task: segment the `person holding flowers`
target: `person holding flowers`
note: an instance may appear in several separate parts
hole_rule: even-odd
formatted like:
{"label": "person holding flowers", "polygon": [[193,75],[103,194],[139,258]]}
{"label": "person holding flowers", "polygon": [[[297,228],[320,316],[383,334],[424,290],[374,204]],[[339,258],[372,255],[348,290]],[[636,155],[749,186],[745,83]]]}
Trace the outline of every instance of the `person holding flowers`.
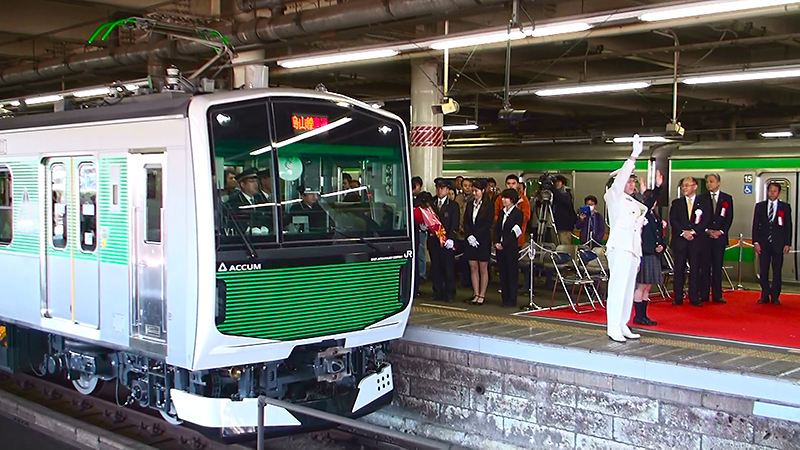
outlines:
{"label": "person holding flowers", "polygon": [[724,253],[729,241],[729,231],[734,217],[733,200],[731,195],[720,190],[721,176],[717,173],[711,173],[704,176],[707,192],[702,195],[711,207],[709,213],[711,220],[705,232],[708,237],[707,243],[708,247],[706,263],[706,282],[710,289],[706,289],[701,292],[701,301],[709,301],[709,290],[712,302],[721,303],[727,303],[722,295],[723,263]]}

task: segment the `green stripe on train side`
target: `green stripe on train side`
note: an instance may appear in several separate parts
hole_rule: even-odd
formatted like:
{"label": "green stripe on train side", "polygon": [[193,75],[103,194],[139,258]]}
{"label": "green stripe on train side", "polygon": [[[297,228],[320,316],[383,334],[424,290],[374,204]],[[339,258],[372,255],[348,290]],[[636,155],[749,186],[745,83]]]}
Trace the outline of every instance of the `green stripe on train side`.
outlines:
{"label": "green stripe on train side", "polygon": [[[129,228],[128,205],[127,172],[127,157],[120,157],[100,158],[98,195],[99,243],[99,254],[100,262],[114,264],[127,265],[129,261]],[[111,174],[113,166],[119,166],[119,206],[112,205],[112,195]]]}
{"label": "green stripe on train side", "polygon": [[43,208],[40,204],[38,183],[38,160],[31,158],[9,161],[0,161],[0,166],[8,167],[11,171],[12,177],[13,227],[12,241],[10,245],[0,246],[0,252],[6,251],[31,255],[39,255],[39,222],[43,213]]}
{"label": "green stripe on train side", "polygon": [[[525,171],[552,172],[587,171],[610,172],[620,168],[624,161],[473,161],[455,162],[443,162],[443,170],[454,171],[477,171],[481,172],[494,171],[507,171],[518,172]],[[636,170],[646,170],[648,161],[644,160],[640,160],[636,162]]]}
{"label": "green stripe on train side", "polygon": [[672,166],[672,170],[750,170],[773,169],[800,169],[800,158],[754,158],[752,159],[703,159],[681,160],[673,159],[671,162]]}

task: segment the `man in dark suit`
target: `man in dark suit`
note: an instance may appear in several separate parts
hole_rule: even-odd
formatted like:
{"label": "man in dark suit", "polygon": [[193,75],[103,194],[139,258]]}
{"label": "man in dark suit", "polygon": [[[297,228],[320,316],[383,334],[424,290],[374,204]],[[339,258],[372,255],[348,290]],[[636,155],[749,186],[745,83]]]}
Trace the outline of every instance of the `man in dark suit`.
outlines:
{"label": "man in dark suit", "polygon": [[234,219],[242,225],[245,229],[249,227],[253,230],[257,229],[266,233],[268,229],[274,228],[271,221],[271,217],[266,214],[270,208],[255,206],[260,204],[267,203],[266,199],[260,191],[258,176],[258,169],[254,168],[249,168],[236,175],[236,180],[238,184],[238,189],[229,194],[228,203],[231,209]]}
{"label": "man in dark suit", "polygon": [[433,207],[445,231],[446,240],[443,246],[435,233],[429,233],[427,245],[431,261],[431,272],[430,277],[432,281],[434,294],[434,300],[448,302],[456,296],[456,286],[454,273],[455,267],[455,241],[459,226],[460,217],[458,204],[448,199],[448,191],[451,184],[446,180],[440,179],[436,182],[437,194]]}
{"label": "man in dark suit", "polygon": [[706,244],[707,236],[705,232],[711,222],[711,205],[701,196],[696,195],[698,184],[694,177],[687,177],[682,180],[682,189],[684,197],[676,199],[672,202],[669,215],[672,234],[671,246],[674,258],[674,289],[675,297],[674,304],[679,305],[683,303],[683,290],[685,278],[685,268],[688,260],[690,266],[688,295],[691,304],[695,306],[702,306],[701,298],[704,291],[707,298],[708,288],[704,274],[706,267],[705,261],[707,248]]}
{"label": "man in dark suit", "polygon": [[[720,190],[721,176],[717,173],[704,175],[707,192],[702,196],[706,204],[711,204],[710,222],[706,230],[708,249],[706,261],[706,269],[705,280],[710,286],[712,301],[719,303],[727,303],[722,296],[722,269],[725,250],[727,246],[730,227],[734,216],[734,210],[732,196]],[[709,291],[704,289],[701,293],[701,301],[709,301]]]}
{"label": "man in dark suit", "polygon": [[[784,254],[788,253],[791,245],[792,223],[791,205],[778,200],[782,187],[777,183],[770,183],[768,187],[768,199],[755,205],[752,233],[755,251],[759,255],[760,269],[760,282],[762,289],[762,293],[758,303],[765,304],[771,300],[773,304],[780,304],[781,276]],[[769,282],[769,269],[772,265],[773,279],[771,288]]]}

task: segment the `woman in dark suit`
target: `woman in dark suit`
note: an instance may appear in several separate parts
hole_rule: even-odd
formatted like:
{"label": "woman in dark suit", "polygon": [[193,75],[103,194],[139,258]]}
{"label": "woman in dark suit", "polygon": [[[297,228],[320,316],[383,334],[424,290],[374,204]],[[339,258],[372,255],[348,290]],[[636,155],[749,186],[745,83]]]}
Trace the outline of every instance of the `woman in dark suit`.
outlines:
{"label": "woman in dark suit", "polygon": [[506,189],[501,193],[503,208],[500,212],[494,231],[497,264],[500,274],[503,306],[513,307],[517,306],[518,276],[519,272],[518,263],[519,244],[518,239],[522,233],[523,213],[515,206],[519,198],[519,193],[514,189]]}
{"label": "woman in dark suit", "polygon": [[649,207],[645,224],[642,229],[642,256],[637,277],[637,286],[634,292],[634,303],[635,315],[633,322],[639,325],[654,326],[658,323],[647,316],[648,296],[652,285],[662,283],[663,279],[661,262],[666,245],[663,232],[663,226],[661,218],[657,215],[656,210],[661,190],[660,186],[648,191],[643,196],[643,203]]}
{"label": "woman in dark suit", "polygon": [[491,254],[491,230],[493,219],[493,203],[486,197],[486,181],[477,179],[473,184],[473,189],[472,193],[473,201],[467,203],[464,216],[464,233],[469,245],[465,248],[463,257],[467,259],[470,269],[474,296],[471,302],[473,304],[482,305],[484,301],[489,279],[488,274],[488,265]]}

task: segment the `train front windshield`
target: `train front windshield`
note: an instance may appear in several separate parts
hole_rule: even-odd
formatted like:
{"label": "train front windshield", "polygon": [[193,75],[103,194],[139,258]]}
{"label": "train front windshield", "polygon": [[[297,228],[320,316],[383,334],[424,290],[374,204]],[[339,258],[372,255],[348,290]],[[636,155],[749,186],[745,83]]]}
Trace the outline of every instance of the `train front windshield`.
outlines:
{"label": "train front windshield", "polygon": [[342,240],[387,239],[408,237],[409,212],[403,130],[400,122],[348,103],[316,99],[277,97],[273,99],[219,106],[209,109],[209,122],[217,192],[215,202],[218,243],[221,248],[249,243],[255,248],[293,242],[334,243]]}

